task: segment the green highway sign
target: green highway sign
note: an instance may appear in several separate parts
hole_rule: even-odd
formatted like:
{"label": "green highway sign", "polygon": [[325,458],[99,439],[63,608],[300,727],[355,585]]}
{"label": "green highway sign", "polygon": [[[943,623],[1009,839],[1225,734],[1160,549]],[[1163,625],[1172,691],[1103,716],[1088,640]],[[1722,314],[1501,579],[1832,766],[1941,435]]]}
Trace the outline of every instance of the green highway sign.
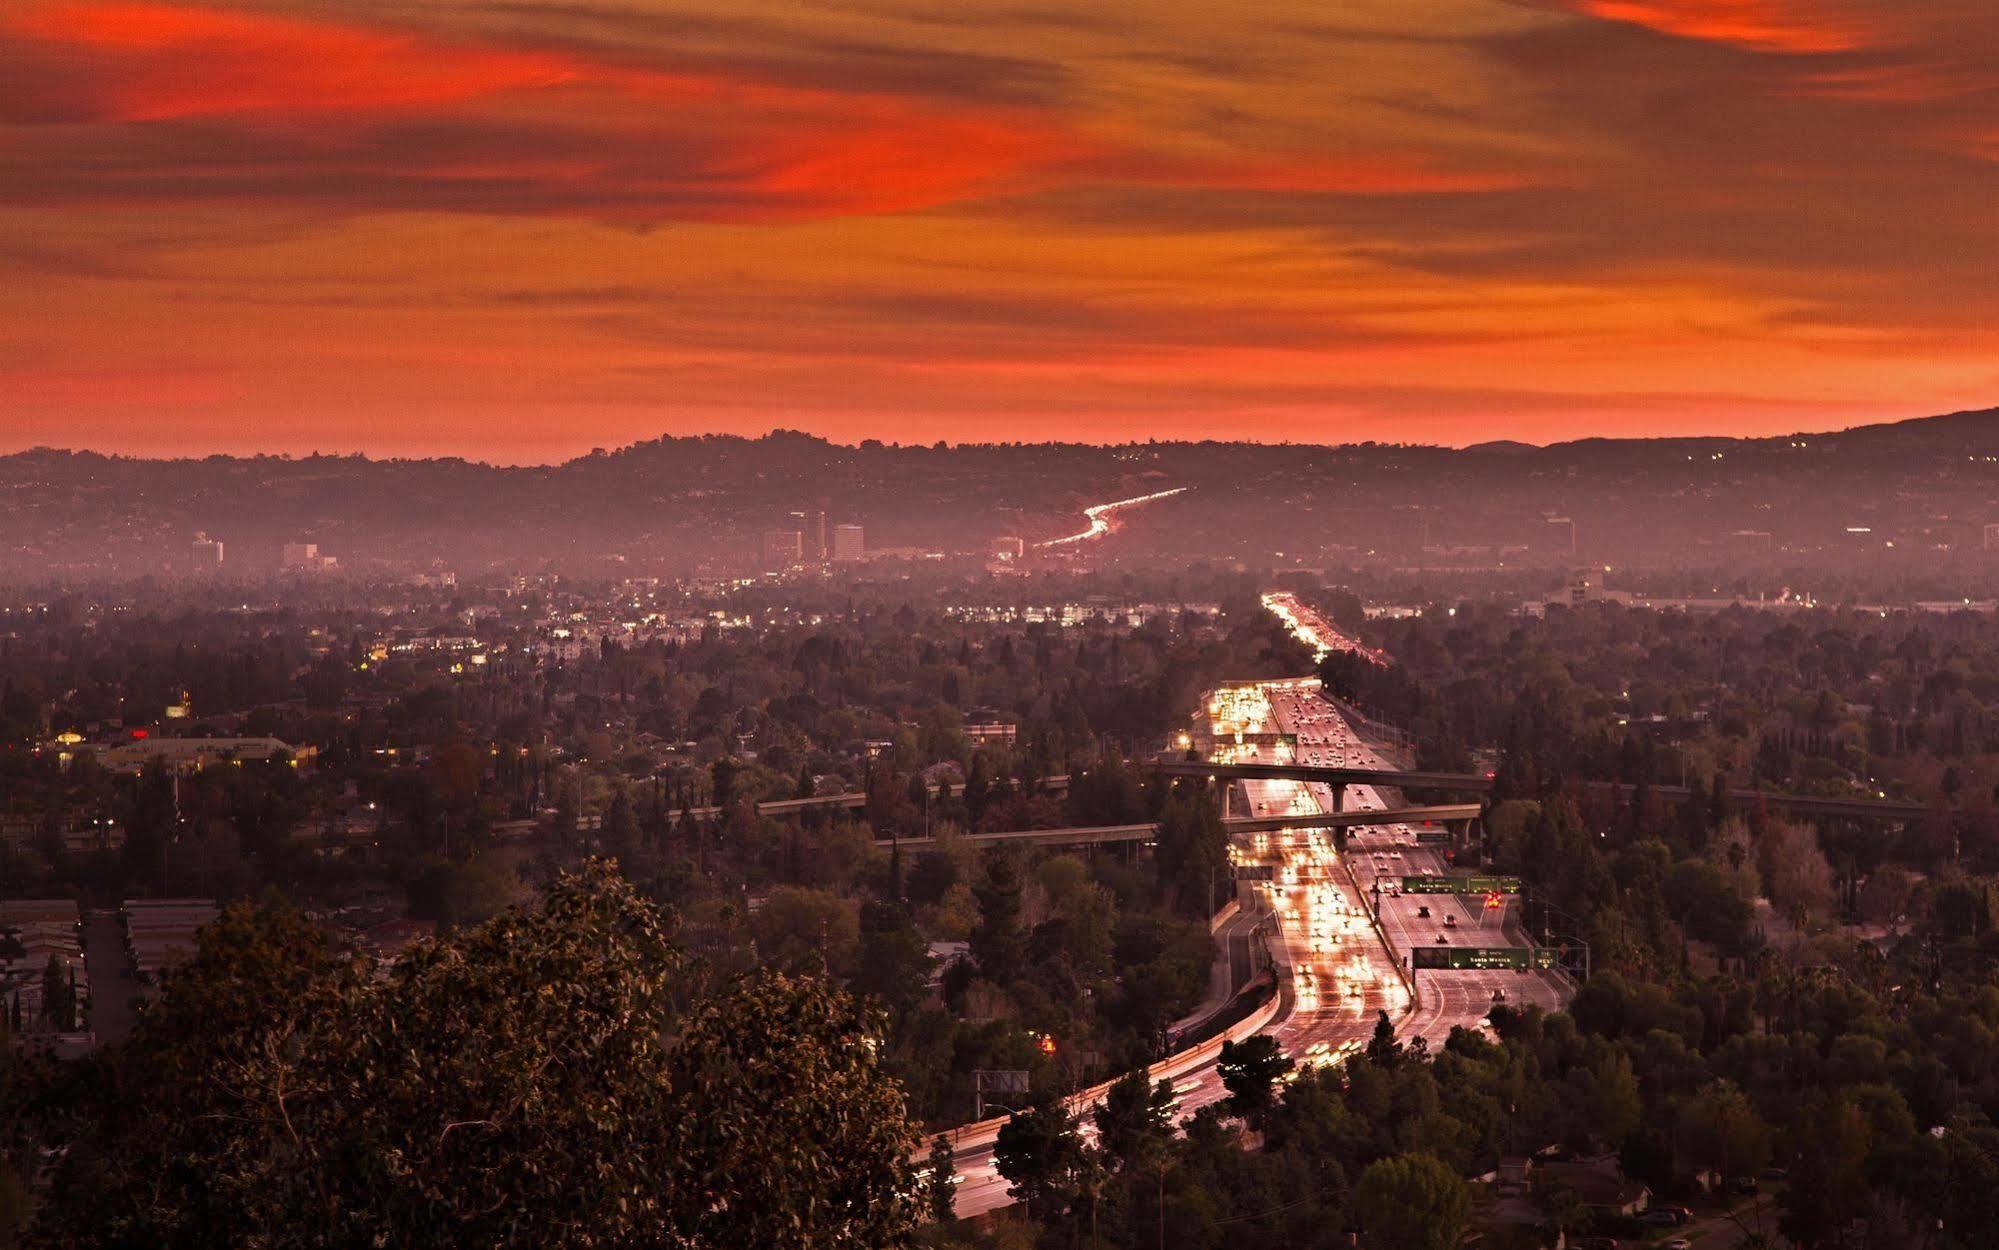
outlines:
{"label": "green highway sign", "polygon": [[1425,894],[1447,894],[1456,892],[1447,877],[1404,876],[1401,880],[1401,888],[1404,893]]}
{"label": "green highway sign", "polygon": [[1522,888],[1520,878],[1511,876],[1406,876],[1401,879],[1403,893],[1432,894],[1518,894]]}
{"label": "green highway sign", "polygon": [[1555,948],[1418,946],[1411,949],[1412,968],[1419,970],[1551,969],[1557,966],[1559,953]]}
{"label": "green highway sign", "polygon": [[1450,832],[1445,829],[1417,828],[1416,833],[1417,842],[1424,845],[1445,844],[1450,841]]}

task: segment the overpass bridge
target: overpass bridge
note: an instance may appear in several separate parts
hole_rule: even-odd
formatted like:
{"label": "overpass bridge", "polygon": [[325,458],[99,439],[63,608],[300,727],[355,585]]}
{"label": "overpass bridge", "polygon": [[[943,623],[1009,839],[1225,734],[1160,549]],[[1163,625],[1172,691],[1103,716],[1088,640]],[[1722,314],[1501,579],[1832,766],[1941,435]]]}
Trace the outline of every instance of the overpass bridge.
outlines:
{"label": "overpass bridge", "polygon": [[[1204,778],[1209,780],[1281,779],[1330,785],[1337,809],[1343,804],[1345,787],[1351,784],[1486,795],[1494,788],[1494,777],[1484,774],[1413,770],[1261,763],[1227,765],[1189,762],[1165,762],[1153,766],[1160,775]],[[1737,786],[1726,791],[1730,802],[1739,808],[1758,805],[1795,814],[1904,822],[1919,820],[1935,814],[1954,815],[1950,810],[1899,800],[1798,795]],[[1676,785],[1651,785],[1649,791],[1667,802],[1685,802],[1691,797],[1707,798],[1708,791]],[[1580,786],[1594,794],[1630,795],[1637,787],[1621,782],[1585,781]]]}
{"label": "overpass bridge", "polygon": [[[759,815],[772,817],[795,816],[809,811],[858,810],[865,808],[868,796],[863,792],[840,793],[760,802],[755,806]],[[341,832],[309,831],[300,833],[300,841],[327,849],[374,847],[378,839],[377,832],[371,829]],[[486,831],[500,841],[518,841],[532,837],[541,826],[535,817],[495,822]],[[1025,785],[1027,792],[1065,793],[1070,779],[1065,773],[1037,779]],[[586,832],[601,828],[602,814],[586,814],[578,816],[577,829]],[[697,820],[713,820],[723,813],[720,807],[708,805],[688,809]],[[676,828],[683,812],[675,810],[667,814]],[[954,792],[963,793],[961,783],[953,787]],[[940,787],[932,786],[931,793],[935,795]]]}
{"label": "overpass bridge", "polygon": [[[867,800],[866,792],[840,792],[842,793],[759,802],[755,807],[760,816],[779,817],[820,810],[859,810],[865,808]],[[1037,779],[1022,786],[1028,793],[1065,793],[1070,782],[1066,773]],[[723,813],[720,807],[709,805],[689,809],[695,818],[706,820],[714,819]],[[962,794],[964,786],[962,781],[952,787],[954,793]],[[682,814],[676,811],[669,814],[676,823]],[[940,787],[930,786],[930,793],[937,794]]]}
{"label": "overpass bridge", "polygon": [[[1295,828],[1335,829],[1396,824],[1450,823],[1474,820],[1482,810],[1476,803],[1422,806],[1353,812],[1224,818],[1223,825],[1230,837]],[[1161,827],[1156,821],[1132,824],[958,834],[955,840],[975,844],[1008,844],[1062,846],[1154,841]],[[938,843],[932,836],[877,839],[877,845],[921,849]]]}

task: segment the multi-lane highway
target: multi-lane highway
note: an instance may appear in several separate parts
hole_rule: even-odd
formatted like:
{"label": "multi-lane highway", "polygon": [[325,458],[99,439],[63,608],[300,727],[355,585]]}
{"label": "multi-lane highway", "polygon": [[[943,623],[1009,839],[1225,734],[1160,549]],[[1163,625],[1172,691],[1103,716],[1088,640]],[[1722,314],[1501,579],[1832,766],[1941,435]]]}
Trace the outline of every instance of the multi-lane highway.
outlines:
{"label": "multi-lane highway", "polygon": [[[1270,880],[1256,887],[1267,893],[1280,921],[1277,961],[1290,1000],[1288,1012],[1273,1031],[1287,1053],[1302,1061],[1330,1061],[1358,1047],[1369,1036],[1381,1011],[1399,1020],[1409,1006],[1409,996],[1392,958],[1374,934],[1362,900],[1340,860],[1330,830],[1306,828],[1244,836],[1231,849],[1238,868],[1268,869]],[[1320,721],[1310,711],[1314,683],[1265,683],[1233,689],[1213,729],[1231,762],[1254,762],[1291,754],[1290,735],[1297,735],[1299,751],[1330,749],[1338,717]],[[1253,780],[1240,783],[1250,816],[1315,814],[1331,810],[1330,797],[1307,783],[1284,780]]]}
{"label": "multi-lane highway", "polygon": [[[1422,1036],[1431,1047],[1440,1046],[1455,1026],[1477,1027],[1496,1002],[1554,1009],[1564,1001],[1564,984],[1551,973],[1504,970],[1411,970],[1408,963],[1411,947],[1446,945],[1494,947],[1522,945],[1518,928],[1507,921],[1518,900],[1506,896],[1500,909],[1488,909],[1479,895],[1405,893],[1400,886],[1405,877],[1450,875],[1441,847],[1420,841],[1417,829],[1399,824],[1354,829],[1348,837],[1346,860],[1370,905],[1378,904],[1381,931],[1402,969],[1414,978],[1415,1008],[1397,1029],[1406,1037]],[[1390,764],[1364,742],[1320,690],[1285,682],[1270,691],[1271,723],[1279,735],[1296,735],[1287,763],[1327,767],[1390,768]],[[1279,616],[1316,650],[1365,650],[1341,636],[1312,609],[1290,599]],[[1400,793],[1369,785],[1348,785],[1340,805],[1350,810],[1374,810],[1403,805]],[[1288,786],[1306,790],[1323,810],[1334,810],[1332,786],[1294,781],[1244,781],[1243,786]]]}
{"label": "multi-lane highway", "polygon": [[[1332,1063],[1361,1049],[1385,1010],[1404,1040],[1420,1036],[1437,1049],[1455,1027],[1480,1027],[1496,1001],[1556,1008],[1564,1001],[1564,985],[1550,973],[1504,971],[1410,970],[1406,961],[1410,947],[1449,944],[1495,947],[1520,944],[1503,911],[1487,911],[1481,897],[1403,892],[1403,877],[1449,873],[1438,848],[1422,843],[1415,828],[1397,824],[1352,831],[1344,858],[1328,830],[1309,827],[1239,836],[1231,848],[1232,859],[1275,913],[1280,927],[1272,948],[1282,991],[1266,1030],[1300,1063]],[[1232,685],[1212,694],[1206,706],[1212,763],[1282,763],[1387,768],[1310,678]],[[991,1157],[997,1123],[962,1131],[956,1141],[957,1209],[961,1217],[987,1212],[1013,1201]],[[1322,814],[1336,809],[1331,786],[1286,778],[1239,781],[1242,815]],[[1157,1075],[1173,1082],[1182,1116],[1225,1097],[1210,1049],[1169,1061]],[[1315,649],[1368,651],[1340,635],[1312,609],[1287,596],[1273,609]],[[1348,785],[1344,797],[1347,808],[1376,809],[1401,804],[1401,796],[1364,785]],[[1095,1100],[1086,1094],[1073,1101],[1073,1111],[1084,1113]]]}

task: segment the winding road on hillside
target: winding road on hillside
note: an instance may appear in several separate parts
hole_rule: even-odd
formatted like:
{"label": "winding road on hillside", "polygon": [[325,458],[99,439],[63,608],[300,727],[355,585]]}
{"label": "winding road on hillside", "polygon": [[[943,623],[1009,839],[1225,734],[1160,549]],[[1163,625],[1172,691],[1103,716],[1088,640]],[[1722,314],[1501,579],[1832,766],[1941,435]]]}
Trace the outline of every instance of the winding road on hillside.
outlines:
{"label": "winding road on hillside", "polygon": [[1183,493],[1187,487],[1176,487],[1148,494],[1087,507],[1084,512],[1088,524],[1085,529],[1075,533],[1035,544],[1040,548],[1053,548],[1080,543],[1107,535],[1114,528],[1116,515],[1120,512]]}

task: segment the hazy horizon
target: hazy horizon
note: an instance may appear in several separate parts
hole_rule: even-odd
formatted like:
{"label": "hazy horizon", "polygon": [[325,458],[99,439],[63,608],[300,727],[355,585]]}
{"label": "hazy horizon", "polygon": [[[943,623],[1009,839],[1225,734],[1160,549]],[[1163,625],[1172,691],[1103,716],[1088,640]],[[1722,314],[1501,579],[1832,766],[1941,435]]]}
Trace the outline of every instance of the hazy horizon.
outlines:
{"label": "hazy horizon", "polygon": [[642,434],[616,444],[591,446],[561,455],[538,459],[506,459],[442,447],[430,451],[376,450],[360,447],[320,447],[297,449],[262,446],[176,448],[172,452],[76,443],[0,443],[0,457],[43,451],[70,454],[91,454],[138,460],[193,460],[218,456],[243,459],[266,457],[296,460],[318,457],[359,458],[377,461],[414,460],[459,460],[494,468],[549,468],[587,459],[597,451],[614,455],[648,443],[675,439],[736,438],[753,441],[780,434],[804,435],[843,449],[856,449],[871,441],[890,447],[930,447],[941,441],[953,449],[999,446],[1109,448],[1158,444],[1236,443],[1254,446],[1336,448],[1369,444],[1459,451],[1493,443],[1511,443],[1541,449],[1592,441],[1668,441],[1682,439],[1778,439],[1790,436],[1828,436],[1864,428],[1901,425],[1940,418],[1999,413],[1999,404],[1956,411],[1882,417],[1834,426],[1787,428],[1755,433],[1706,430],[1677,433],[1627,432],[1580,433],[1573,437],[1539,441],[1501,436],[1454,442],[1413,439],[1310,439],[1244,434],[1110,440],[1070,439],[989,439],[841,437],[781,424],[754,430],[698,429]]}

